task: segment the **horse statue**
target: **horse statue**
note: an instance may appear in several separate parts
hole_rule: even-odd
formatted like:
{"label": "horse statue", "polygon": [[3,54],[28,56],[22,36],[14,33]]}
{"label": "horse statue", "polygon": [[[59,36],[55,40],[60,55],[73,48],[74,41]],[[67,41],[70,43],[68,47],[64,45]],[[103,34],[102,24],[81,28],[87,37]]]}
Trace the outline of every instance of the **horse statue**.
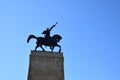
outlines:
{"label": "horse statue", "polygon": [[49,38],[41,37],[37,37],[34,35],[29,35],[27,41],[28,44],[31,39],[36,39],[36,44],[35,51],[36,51],[38,47],[42,47],[41,48],[44,52],[45,50],[42,46],[42,45],[47,46],[49,46],[52,52],[53,52],[53,50],[55,46],[59,47],[59,52],[58,50],[59,54],[61,51],[61,47],[62,46],[58,45],[58,43],[62,38],[60,35],[56,34],[54,35],[48,39]]}

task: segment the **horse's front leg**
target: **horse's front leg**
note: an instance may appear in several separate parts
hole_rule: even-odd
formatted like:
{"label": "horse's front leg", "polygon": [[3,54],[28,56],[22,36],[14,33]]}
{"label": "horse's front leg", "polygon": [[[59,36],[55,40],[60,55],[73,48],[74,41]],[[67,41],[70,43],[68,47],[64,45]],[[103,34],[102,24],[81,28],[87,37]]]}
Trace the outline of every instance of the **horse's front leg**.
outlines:
{"label": "horse's front leg", "polygon": [[59,51],[58,51],[60,54],[61,50],[61,46],[60,45],[56,45],[59,47]]}

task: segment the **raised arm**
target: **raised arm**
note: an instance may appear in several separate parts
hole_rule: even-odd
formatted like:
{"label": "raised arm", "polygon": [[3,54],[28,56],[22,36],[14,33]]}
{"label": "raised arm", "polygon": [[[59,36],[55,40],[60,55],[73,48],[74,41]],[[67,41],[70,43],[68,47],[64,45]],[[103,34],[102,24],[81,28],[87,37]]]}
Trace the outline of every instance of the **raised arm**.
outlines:
{"label": "raised arm", "polygon": [[57,23],[56,21],[56,24],[55,24],[50,28],[50,32],[53,28],[54,27],[56,26]]}

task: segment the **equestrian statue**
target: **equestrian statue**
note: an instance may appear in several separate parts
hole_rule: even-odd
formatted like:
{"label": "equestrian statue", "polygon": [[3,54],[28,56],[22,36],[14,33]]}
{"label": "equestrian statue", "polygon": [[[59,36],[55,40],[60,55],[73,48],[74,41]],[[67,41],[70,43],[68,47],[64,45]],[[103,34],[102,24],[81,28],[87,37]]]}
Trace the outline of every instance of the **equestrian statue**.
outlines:
{"label": "equestrian statue", "polygon": [[53,52],[55,46],[56,48],[56,46],[59,47],[59,51],[57,52],[61,52],[61,47],[58,43],[58,41],[59,43],[62,38],[60,35],[56,34],[52,36],[50,36],[50,34],[51,30],[55,27],[57,23],[56,21],[56,24],[55,24],[49,28],[48,28],[41,33],[44,34],[44,37],[37,37],[34,35],[29,35],[27,41],[28,44],[31,39],[36,39],[36,44],[35,51],[36,51],[38,47],[42,47],[40,48],[44,51],[46,50],[43,48],[43,44],[45,46],[49,46],[52,52]]}

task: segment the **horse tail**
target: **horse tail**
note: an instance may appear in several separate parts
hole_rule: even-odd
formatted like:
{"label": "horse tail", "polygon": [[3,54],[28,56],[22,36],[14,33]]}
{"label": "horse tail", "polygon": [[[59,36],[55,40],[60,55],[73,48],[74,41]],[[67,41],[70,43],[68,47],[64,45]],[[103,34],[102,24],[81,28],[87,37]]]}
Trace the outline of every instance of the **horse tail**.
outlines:
{"label": "horse tail", "polygon": [[33,35],[29,35],[27,41],[28,44],[29,42],[32,38],[37,39],[37,37]]}

